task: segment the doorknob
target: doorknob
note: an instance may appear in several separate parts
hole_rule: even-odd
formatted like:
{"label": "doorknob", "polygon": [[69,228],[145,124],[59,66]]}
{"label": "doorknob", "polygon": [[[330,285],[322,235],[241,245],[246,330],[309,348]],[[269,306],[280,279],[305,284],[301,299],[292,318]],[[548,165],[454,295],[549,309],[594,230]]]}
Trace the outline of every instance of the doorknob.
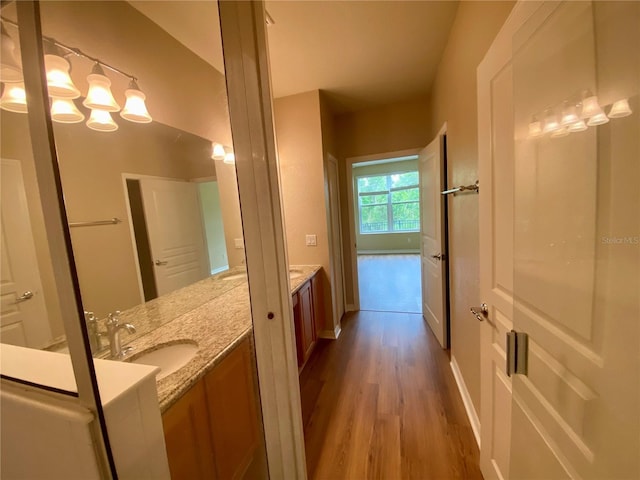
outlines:
{"label": "doorknob", "polygon": [[34,294],[32,291],[25,291],[22,295],[16,298],[16,303],[20,303],[28,300],[32,298],[33,298]]}
{"label": "doorknob", "polygon": [[438,253],[440,254],[430,255],[431,258],[438,260],[445,260],[446,256],[443,252],[442,254]]}
{"label": "doorknob", "polygon": [[167,265],[168,263],[168,261],[166,261],[156,260],[155,263],[156,266],[160,266]]}
{"label": "doorknob", "polygon": [[477,320],[482,321],[486,318],[488,317],[488,307],[486,303],[482,303],[480,307],[471,307],[470,309],[471,313],[475,316]]}

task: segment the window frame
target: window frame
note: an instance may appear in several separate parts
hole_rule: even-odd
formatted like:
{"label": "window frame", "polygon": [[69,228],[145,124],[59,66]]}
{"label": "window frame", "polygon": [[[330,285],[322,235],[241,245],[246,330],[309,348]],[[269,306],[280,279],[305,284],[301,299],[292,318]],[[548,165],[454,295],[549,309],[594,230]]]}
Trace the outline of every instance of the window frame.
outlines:
{"label": "window frame", "polygon": [[[415,233],[420,232],[420,187],[419,170],[415,170],[399,171],[359,175],[355,176],[355,184],[358,212],[358,221],[357,226],[359,235],[383,234],[404,233]],[[397,230],[393,228],[394,224],[393,205],[406,205],[408,204],[417,204],[419,210],[416,229],[405,229]],[[363,207],[375,207],[378,206],[386,206],[387,229],[379,231],[363,231],[362,212]],[[361,178],[385,177],[386,181],[387,189],[378,191],[366,192],[361,192],[359,184]],[[397,187],[392,187],[392,176],[416,172],[419,176],[415,184]],[[393,202],[392,195],[395,192],[415,189],[418,191],[418,199],[416,200]],[[378,196],[387,195],[387,201],[383,203],[374,203],[362,205],[362,197]]]}

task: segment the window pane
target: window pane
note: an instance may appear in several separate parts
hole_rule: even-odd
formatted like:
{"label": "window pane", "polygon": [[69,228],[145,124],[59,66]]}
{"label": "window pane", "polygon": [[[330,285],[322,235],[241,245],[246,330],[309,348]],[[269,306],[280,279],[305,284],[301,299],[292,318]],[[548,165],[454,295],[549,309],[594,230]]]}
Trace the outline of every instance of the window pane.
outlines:
{"label": "window pane", "polygon": [[418,171],[409,172],[391,175],[391,188],[395,188],[407,186],[418,185]]}
{"label": "window pane", "polygon": [[387,183],[387,176],[372,176],[370,177],[364,177],[358,178],[358,192],[371,192],[386,191],[388,190]]}
{"label": "window pane", "polygon": [[361,227],[360,229],[362,233],[388,231],[387,205],[383,205],[381,206],[363,206],[361,209]]}
{"label": "window pane", "polygon": [[391,193],[391,199],[392,203],[404,202],[409,201],[419,201],[419,190],[417,187],[411,189],[396,191]]}
{"label": "window pane", "polygon": [[420,227],[420,221],[419,202],[414,203],[396,204],[392,205],[393,223],[393,231],[418,231]]}
{"label": "window pane", "polygon": [[385,204],[388,202],[388,195],[365,195],[360,197],[360,204],[362,205]]}

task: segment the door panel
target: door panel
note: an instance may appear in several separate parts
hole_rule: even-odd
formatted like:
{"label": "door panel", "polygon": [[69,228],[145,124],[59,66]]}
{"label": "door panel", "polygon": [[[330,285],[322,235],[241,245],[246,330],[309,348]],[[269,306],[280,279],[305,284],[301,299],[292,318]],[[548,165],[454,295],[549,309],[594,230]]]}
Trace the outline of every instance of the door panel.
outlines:
{"label": "door panel", "polygon": [[422,307],[423,315],[434,334],[443,348],[448,348],[447,324],[445,304],[446,287],[445,282],[445,267],[446,255],[444,237],[444,203],[440,192],[444,189],[443,148],[443,130],[419,155],[421,212],[421,235]]}
{"label": "door panel", "polygon": [[[529,335],[528,374],[514,376],[511,463],[511,476],[603,478],[636,478],[640,477],[639,392],[639,346],[640,239],[639,193],[638,140],[639,126],[637,101],[640,88],[639,57],[625,53],[625,46],[640,44],[640,6],[636,3],[567,2],[542,8],[514,34],[515,187],[514,274],[514,328]],[[629,98],[634,113],[561,137],[528,135],[528,128],[533,116],[552,106],[559,119],[569,106],[582,102],[584,116],[584,98],[595,94],[604,111],[610,114],[613,102]]]}
{"label": "door panel", "polygon": [[152,179],[141,179],[140,182],[152,256],[154,263],[154,271],[158,296],[191,284],[209,276],[209,263],[205,245],[205,238],[197,184],[187,182]]}

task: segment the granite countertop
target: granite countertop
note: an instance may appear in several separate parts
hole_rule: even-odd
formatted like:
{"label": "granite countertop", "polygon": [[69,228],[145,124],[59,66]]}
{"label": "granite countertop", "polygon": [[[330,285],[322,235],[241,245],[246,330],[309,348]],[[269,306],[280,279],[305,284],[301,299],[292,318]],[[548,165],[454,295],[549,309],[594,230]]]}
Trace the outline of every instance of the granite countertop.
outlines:
{"label": "granite countertop", "polygon": [[[207,372],[243,340],[250,335],[252,328],[248,284],[243,268],[236,268],[213,276],[187,287],[121,313],[121,322],[129,322],[145,334],[130,336],[123,331],[121,341],[134,349],[125,361],[134,358],[144,351],[168,344],[185,342],[198,344],[198,352],[187,364],[168,376],[157,381],[157,388],[160,408],[163,413]],[[294,293],[320,270],[321,266],[291,266],[291,292]]]}

